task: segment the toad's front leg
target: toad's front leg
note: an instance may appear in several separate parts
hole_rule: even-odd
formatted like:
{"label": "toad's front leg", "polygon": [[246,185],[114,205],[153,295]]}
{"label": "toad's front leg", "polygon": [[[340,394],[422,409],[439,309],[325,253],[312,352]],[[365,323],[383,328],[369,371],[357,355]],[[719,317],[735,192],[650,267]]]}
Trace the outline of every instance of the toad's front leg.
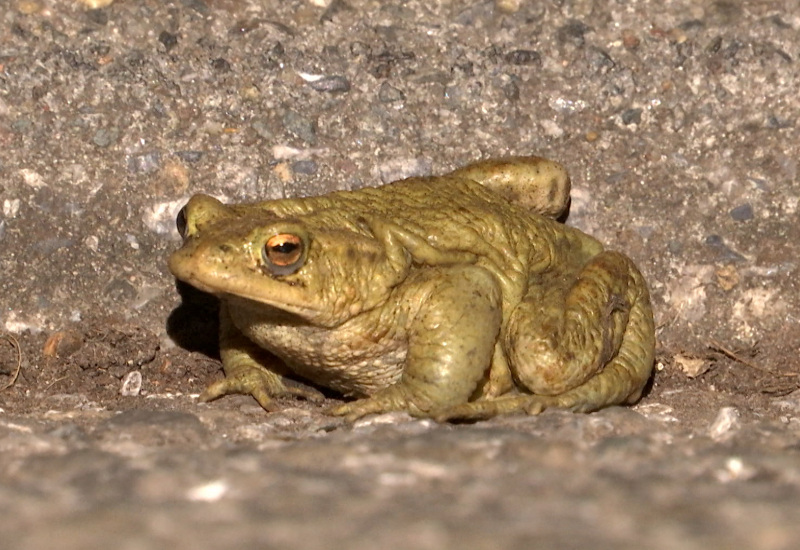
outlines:
{"label": "toad's front leg", "polygon": [[225,395],[234,394],[251,395],[266,410],[274,410],[273,398],[293,396],[301,397],[318,403],[325,398],[319,391],[283,376],[285,370],[277,359],[246,338],[234,325],[229,315],[227,305],[222,303],[220,309],[220,351],[225,377],[209,385],[200,396],[200,402],[210,401]]}
{"label": "toad's front leg", "polygon": [[330,413],[353,420],[368,414],[402,410],[417,416],[434,416],[436,412],[468,401],[489,367],[502,318],[500,290],[494,277],[485,269],[472,265],[422,269],[413,276],[417,281],[406,281],[407,288],[397,291],[402,309],[411,313],[407,323],[408,351],[402,377],[398,382],[367,398],[351,402],[334,408]]}

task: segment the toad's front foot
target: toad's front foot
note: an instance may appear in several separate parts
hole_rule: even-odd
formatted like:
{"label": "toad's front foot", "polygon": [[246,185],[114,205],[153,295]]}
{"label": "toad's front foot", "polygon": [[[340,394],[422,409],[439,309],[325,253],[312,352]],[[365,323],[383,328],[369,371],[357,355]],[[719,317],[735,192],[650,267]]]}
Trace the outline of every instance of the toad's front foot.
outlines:
{"label": "toad's front foot", "polygon": [[224,378],[209,385],[202,393],[198,399],[202,402],[207,402],[225,395],[236,394],[250,395],[255,398],[261,407],[268,411],[275,411],[274,399],[281,397],[299,397],[314,402],[320,402],[325,399],[321,392],[295,381],[287,379],[265,369],[255,366],[250,368],[240,369]]}
{"label": "toad's front foot", "polygon": [[379,414],[397,411],[405,411],[413,416],[424,417],[430,417],[430,407],[418,398],[413,397],[409,391],[403,385],[395,385],[387,388],[370,397],[335,406],[327,411],[331,415],[344,417],[349,423],[370,414]]}

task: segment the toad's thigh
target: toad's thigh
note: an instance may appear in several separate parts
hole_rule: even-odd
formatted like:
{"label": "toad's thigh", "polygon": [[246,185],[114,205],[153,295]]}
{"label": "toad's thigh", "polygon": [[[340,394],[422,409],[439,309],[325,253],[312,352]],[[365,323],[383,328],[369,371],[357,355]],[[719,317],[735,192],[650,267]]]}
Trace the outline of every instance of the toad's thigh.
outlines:
{"label": "toad's thigh", "polygon": [[617,354],[626,329],[632,304],[638,299],[638,290],[632,274],[637,272],[628,258],[616,252],[605,251],[597,255],[584,266],[571,284],[533,286],[524,299],[512,313],[504,333],[503,344],[517,382],[533,393],[543,395],[557,395],[583,384],[598,373]]}

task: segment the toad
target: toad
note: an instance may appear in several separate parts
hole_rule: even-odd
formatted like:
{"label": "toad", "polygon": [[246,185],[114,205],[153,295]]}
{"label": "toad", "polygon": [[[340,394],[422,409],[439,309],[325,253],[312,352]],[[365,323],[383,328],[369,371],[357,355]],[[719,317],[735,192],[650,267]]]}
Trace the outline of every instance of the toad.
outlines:
{"label": "toad", "polygon": [[323,196],[227,205],[205,194],[192,197],[176,218],[183,245],[168,260],[174,277],[220,298],[220,350],[225,377],[211,384],[199,398],[206,402],[228,394],[250,394],[265,409],[274,410],[276,397],[296,396],[317,402],[324,397],[317,388],[329,388],[350,399],[329,409],[329,413],[353,420],[368,414],[398,411],[441,420],[475,420],[513,412],[536,414],[550,407],[585,412],[638,400],[652,371],[654,355],[654,324],[646,282],[632,261],[620,252],[605,250],[597,240],[557,220],[569,203],[570,180],[561,165],[538,157],[514,157],[475,163],[443,176],[407,178],[381,187],[331,193]]}

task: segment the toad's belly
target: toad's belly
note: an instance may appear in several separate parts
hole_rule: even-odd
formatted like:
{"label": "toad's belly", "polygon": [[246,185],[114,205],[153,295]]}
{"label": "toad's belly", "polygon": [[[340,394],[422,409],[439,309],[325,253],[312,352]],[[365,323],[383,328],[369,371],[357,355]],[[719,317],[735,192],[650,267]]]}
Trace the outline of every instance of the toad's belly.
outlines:
{"label": "toad's belly", "polygon": [[296,374],[320,386],[330,388],[348,396],[366,396],[397,382],[402,375],[407,353],[407,344],[401,339],[390,338],[386,333],[381,337],[347,327],[333,330],[316,327],[262,323],[252,324],[238,322],[233,314],[234,322],[247,338],[278,357]]}

